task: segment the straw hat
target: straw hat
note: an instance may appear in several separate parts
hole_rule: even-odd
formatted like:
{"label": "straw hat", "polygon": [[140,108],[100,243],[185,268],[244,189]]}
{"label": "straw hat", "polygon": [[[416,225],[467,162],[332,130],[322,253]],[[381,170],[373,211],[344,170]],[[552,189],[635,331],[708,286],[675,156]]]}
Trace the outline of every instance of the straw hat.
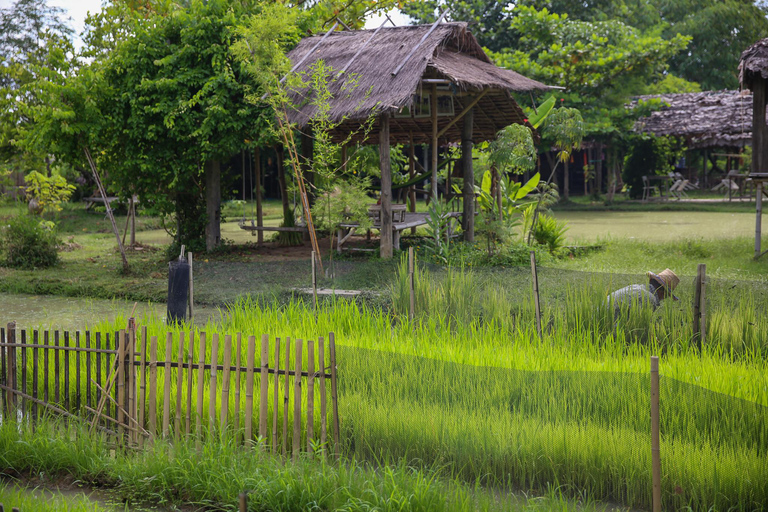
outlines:
{"label": "straw hat", "polygon": [[668,268],[658,274],[658,275],[652,272],[646,272],[649,279],[664,287],[668,295],[673,296],[671,297],[676,301],[680,299],[672,294],[672,293],[679,283],[680,280],[673,271]]}

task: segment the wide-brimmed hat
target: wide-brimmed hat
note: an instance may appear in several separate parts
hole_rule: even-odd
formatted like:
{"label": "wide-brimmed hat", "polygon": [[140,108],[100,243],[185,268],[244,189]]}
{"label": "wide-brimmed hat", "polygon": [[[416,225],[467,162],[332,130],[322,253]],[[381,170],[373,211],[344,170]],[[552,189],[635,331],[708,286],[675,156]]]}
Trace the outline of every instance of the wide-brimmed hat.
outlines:
{"label": "wide-brimmed hat", "polygon": [[673,271],[668,268],[658,274],[648,271],[647,276],[661,286],[663,286],[667,292],[676,301],[680,299],[672,293],[679,283],[680,280]]}

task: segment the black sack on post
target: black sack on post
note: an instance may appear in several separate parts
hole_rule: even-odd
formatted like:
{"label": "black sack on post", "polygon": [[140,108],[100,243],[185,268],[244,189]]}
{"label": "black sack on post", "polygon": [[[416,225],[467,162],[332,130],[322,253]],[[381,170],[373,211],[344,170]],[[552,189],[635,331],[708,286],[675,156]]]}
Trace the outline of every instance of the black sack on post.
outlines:
{"label": "black sack on post", "polygon": [[181,259],[169,262],[168,298],[167,299],[167,317],[166,321],[168,324],[181,322],[186,320],[186,315],[188,302],[189,282],[189,276],[190,266],[186,259],[180,258]]}

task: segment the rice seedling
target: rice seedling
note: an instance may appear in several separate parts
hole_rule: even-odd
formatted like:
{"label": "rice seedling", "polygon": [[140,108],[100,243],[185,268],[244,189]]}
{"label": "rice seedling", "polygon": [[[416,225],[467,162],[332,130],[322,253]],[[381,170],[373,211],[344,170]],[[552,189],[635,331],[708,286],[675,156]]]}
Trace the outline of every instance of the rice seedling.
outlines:
{"label": "rice seedling", "polygon": [[9,484],[0,484],[0,504],[9,510],[13,507],[22,511],[51,512],[105,512],[110,509],[101,506],[97,503],[92,502],[86,497],[77,498],[69,497],[60,494],[43,491],[23,489]]}

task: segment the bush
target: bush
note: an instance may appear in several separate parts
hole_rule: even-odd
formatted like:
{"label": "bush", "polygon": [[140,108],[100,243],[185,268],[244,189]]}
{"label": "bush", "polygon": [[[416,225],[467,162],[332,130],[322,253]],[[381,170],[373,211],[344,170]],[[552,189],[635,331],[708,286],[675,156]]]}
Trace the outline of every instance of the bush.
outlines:
{"label": "bush", "polygon": [[566,222],[561,222],[552,216],[544,214],[540,214],[537,219],[536,226],[533,233],[535,241],[541,245],[546,246],[550,253],[554,253],[562,247],[565,241],[565,233],[568,229]]}
{"label": "bush", "polygon": [[57,246],[59,242],[56,235],[53,223],[39,221],[35,218],[27,215],[21,215],[11,218],[9,224],[0,233],[0,239],[5,256],[3,261],[6,266],[26,269],[45,268],[55,265],[58,261]]}
{"label": "bush", "polygon": [[643,192],[642,176],[646,175],[665,174],[673,170],[675,164],[684,154],[685,148],[682,142],[672,137],[658,137],[645,135],[636,138],[633,143],[624,163],[623,179],[629,190],[630,197],[634,199],[642,198]]}

